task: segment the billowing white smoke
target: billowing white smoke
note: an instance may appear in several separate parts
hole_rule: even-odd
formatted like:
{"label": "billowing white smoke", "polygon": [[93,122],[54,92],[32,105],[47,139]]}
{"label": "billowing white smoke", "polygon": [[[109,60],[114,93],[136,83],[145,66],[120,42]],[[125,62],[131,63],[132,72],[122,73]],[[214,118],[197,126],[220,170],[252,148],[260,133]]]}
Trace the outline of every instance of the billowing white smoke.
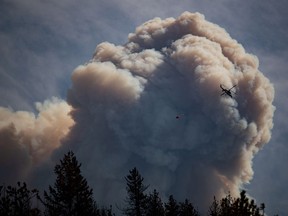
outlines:
{"label": "billowing white smoke", "polygon": [[[68,102],[73,108],[72,116],[75,122],[65,146],[74,149],[81,157],[80,161],[87,165],[86,174],[95,185],[95,193],[101,201],[107,197],[107,201],[112,202],[123,198],[124,185],[123,178],[131,167],[137,166],[150,185],[166,195],[173,193],[179,198],[187,197],[193,200],[200,208],[207,205],[214,195],[220,196],[229,191],[234,195],[238,194],[240,186],[250,181],[253,175],[252,164],[253,157],[270,138],[274,108],[272,104],[274,93],[273,87],[258,69],[258,60],[255,56],[246,53],[242,46],[232,39],[224,29],[205,20],[203,15],[186,12],[176,19],[172,18],[163,20],[156,18],[145,23],[137,28],[135,33],[129,35],[128,43],[120,47],[107,42],[98,45],[92,60],[76,68],[72,76],[73,85],[68,94]],[[237,85],[235,98],[221,96],[220,83],[228,88]]]}
{"label": "billowing white smoke", "polygon": [[[72,75],[72,86],[68,93],[68,103],[72,106],[71,119],[68,114],[71,108],[63,102],[59,102],[40,106],[40,113],[38,117],[23,112],[14,113],[6,109],[1,109],[1,134],[1,156],[3,149],[9,159],[1,158],[1,172],[6,161],[11,161],[10,166],[19,167],[18,172],[22,172],[21,166],[28,169],[33,161],[47,158],[53,150],[58,148],[61,139],[65,137],[62,147],[54,152],[58,159],[68,150],[73,150],[81,163],[84,174],[93,189],[97,200],[120,205],[125,196],[125,182],[124,177],[130,169],[136,166],[152,189],[157,188],[163,196],[174,194],[177,199],[189,198],[201,209],[207,207],[214,195],[220,196],[229,191],[234,195],[238,194],[239,188],[253,178],[252,161],[253,157],[270,138],[274,108],[272,104],[274,93],[273,87],[269,81],[258,69],[258,59],[254,56],[246,53],[242,46],[232,39],[224,29],[205,20],[204,15],[185,12],[178,19],[170,18],[163,20],[156,18],[145,23],[137,28],[135,32],[129,35],[129,41],[124,46],[116,46],[107,42],[99,44],[92,59],[87,64],[77,67]],[[220,83],[227,88],[236,85],[234,98],[221,95]],[[13,160],[12,150],[26,159],[22,164],[19,159]]]}
{"label": "billowing white smoke", "polygon": [[4,183],[9,184],[14,184],[18,181],[22,181],[26,179],[32,169],[38,166],[47,159],[53,151],[61,145],[61,139],[65,137],[73,123],[73,121],[68,114],[72,108],[67,103],[56,98],[51,99],[53,100],[46,100],[43,104],[39,103],[36,103],[36,107],[39,113],[36,117],[33,113],[22,111],[14,112],[11,110],[6,108],[0,107],[0,172],[0,184]]}

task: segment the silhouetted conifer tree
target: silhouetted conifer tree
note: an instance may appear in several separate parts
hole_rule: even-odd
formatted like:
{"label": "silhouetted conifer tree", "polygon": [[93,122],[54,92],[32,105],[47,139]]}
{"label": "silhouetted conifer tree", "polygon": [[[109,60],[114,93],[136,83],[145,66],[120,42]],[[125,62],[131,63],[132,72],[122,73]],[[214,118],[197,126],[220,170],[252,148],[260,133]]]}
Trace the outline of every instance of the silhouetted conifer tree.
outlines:
{"label": "silhouetted conifer tree", "polygon": [[219,202],[217,201],[215,196],[214,195],[214,199],[212,204],[209,208],[208,212],[209,216],[219,216],[221,212],[221,208]]}
{"label": "silhouetted conifer tree", "polygon": [[180,207],[179,216],[199,216],[199,213],[198,212],[194,207],[191,202],[190,203],[188,199],[184,199],[186,200],[182,203],[180,203]]}
{"label": "silhouetted conifer tree", "polygon": [[93,199],[92,189],[90,189],[85,178],[81,174],[80,167],[82,166],[78,162],[73,152],[69,151],[60,162],[61,163],[56,165],[54,171],[57,177],[53,187],[49,185],[49,192],[44,191],[44,195],[45,215],[52,216],[69,216],[96,215],[97,213],[95,202]]}
{"label": "silhouetted conifer tree", "polygon": [[130,216],[141,216],[145,215],[146,208],[147,204],[147,197],[144,192],[148,187],[143,184],[144,179],[140,174],[136,167],[129,171],[129,175],[125,176],[127,187],[126,185],[127,195],[128,195],[126,201],[128,205],[127,206],[123,211],[124,214]]}
{"label": "silhouetted conifer tree", "polygon": [[254,202],[254,200],[249,200],[246,195],[246,191],[244,190],[240,193],[240,197],[236,199],[233,203],[232,207],[233,209],[233,214],[235,215],[246,216],[260,216],[260,210]]}
{"label": "silhouetted conifer tree", "polygon": [[219,202],[214,198],[214,200],[212,204],[209,209],[209,215],[212,216],[228,216],[232,215],[239,216],[261,216],[260,212],[260,208],[255,204],[254,200],[250,200],[246,195],[246,191],[243,190],[240,194],[240,197],[235,199],[231,197],[230,193]]}
{"label": "silhouetted conifer tree", "polygon": [[178,216],[179,214],[179,206],[177,202],[174,198],[172,194],[171,196],[170,194],[169,199],[167,203],[165,203],[165,215],[168,216]]}
{"label": "silhouetted conifer tree", "polygon": [[27,187],[26,183],[22,183],[18,182],[16,187],[9,186],[5,187],[6,186],[0,186],[0,215],[7,216],[30,216],[34,215],[36,216],[40,215],[40,210],[37,208],[32,208],[32,200],[38,193],[37,189],[29,190]]}
{"label": "silhouetted conifer tree", "polygon": [[96,212],[96,216],[114,216],[116,215],[112,213],[112,206],[109,207],[111,208],[107,208],[105,207],[99,208],[96,206],[95,205]]}
{"label": "silhouetted conifer tree", "polygon": [[226,196],[227,197],[222,198],[220,203],[221,211],[221,212],[220,216],[226,216],[233,215],[233,211],[232,207],[233,199],[230,193]]}
{"label": "silhouetted conifer tree", "polygon": [[163,205],[163,204],[160,197],[159,198],[159,193],[158,193],[155,188],[153,192],[148,196],[147,205],[146,216],[155,216],[155,215],[159,216],[163,216],[165,215],[165,211]]}
{"label": "silhouetted conifer tree", "polygon": [[260,210],[262,211],[262,215],[264,216],[265,214],[265,205],[266,204],[262,203],[260,205]]}

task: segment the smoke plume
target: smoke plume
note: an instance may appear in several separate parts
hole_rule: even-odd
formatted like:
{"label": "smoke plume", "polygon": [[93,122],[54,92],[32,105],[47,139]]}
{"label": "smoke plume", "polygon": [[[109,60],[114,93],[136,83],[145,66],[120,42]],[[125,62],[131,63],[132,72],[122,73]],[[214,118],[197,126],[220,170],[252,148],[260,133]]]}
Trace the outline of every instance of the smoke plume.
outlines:
{"label": "smoke plume", "polygon": [[[92,59],[87,63],[76,68],[72,75],[72,85],[68,92],[67,102],[73,109],[61,102],[61,106],[56,104],[52,105],[52,112],[41,105],[40,114],[37,118],[26,113],[23,118],[15,118],[12,125],[6,123],[1,132],[1,136],[7,137],[7,149],[14,148],[27,160],[22,166],[29,167],[33,161],[42,159],[60,146],[60,141],[65,135],[61,148],[53,152],[59,156],[68,149],[73,150],[82,164],[83,171],[94,190],[96,199],[112,204],[121,202],[125,195],[125,186],[124,177],[130,168],[137,166],[151,188],[157,188],[164,197],[173,194],[179,199],[189,198],[201,209],[207,207],[214,195],[220,197],[229,191],[235,196],[239,194],[239,189],[253,178],[252,160],[255,154],[270,140],[274,107],[272,103],[274,96],[274,89],[270,82],[258,69],[258,60],[256,56],[246,53],[243,47],[222,28],[205,20],[204,16],[198,13],[185,12],[176,19],[172,18],[165,19],[155,18],[137,27],[134,33],[129,34],[127,43],[119,46],[106,42],[98,44]],[[220,84],[228,89],[235,85],[233,99],[226,95],[221,96]],[[11,118],[19,114],[4,110]],[[26,120],[31,126],[22,126]],[[65,136],[71,125],[69,133]]]}
{"label": "smoke plume", "polygon": [[[98,45],[91,61],[76,68],[72,76],[72,87],[69,91],[68,102],[73,108],[72,117],[76,123],[72,130],[66,144],[74,148],[87,159],[89,176],[96,182],[101,182],[96,190],[100,197],[112,197],[122,176],[133,166],[138,166],[152,186],[158,188],[163,194],[174,193],[180,198],[187,197],[198,202],[199,206],[207,204],[208,199],[216,195],[220,196],[229,191],[236,196],[241,186],[253,178],[252,161],[253,157],[270,138],[274,108],[272,105],[274,90],[268,79],[258,70],[258,58],[245,52],[244,48],[223,29],[205,20],[204,15],[185,12],[178,19],[170,18],[163,20],[156,18],[141,25],[128,37],[129,41],[123,47],[106,42]],[[236,95],[232,98],[221,95],[220,83],[227,88],[236,85]]]}
{"label": "smoke plume", "polygon": [[73,123],[73,121],[68,114],[71,108],[67,103],[56,98],[51,99],[53,100],[48,100],[43,103],[36,103],[36,107],[39,112],[37,116],[33,113],[22,111],[15,112],[7,108],[0,107],[0,146],[1,150],[0,157],[0,183],[6,183],[13,184],[18,181],[26,179],[33,168],[37,167],[47,160],[53,151],[61,145],[61,139],[65,137]]}

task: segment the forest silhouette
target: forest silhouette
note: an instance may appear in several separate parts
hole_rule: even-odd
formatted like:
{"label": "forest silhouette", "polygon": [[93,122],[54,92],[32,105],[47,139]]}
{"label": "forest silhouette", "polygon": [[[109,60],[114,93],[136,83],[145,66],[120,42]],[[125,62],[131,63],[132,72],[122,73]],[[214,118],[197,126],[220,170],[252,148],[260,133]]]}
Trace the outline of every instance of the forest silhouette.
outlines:
{"label": "forest silhouette", "polygon": [[[93,196],[93,191],[88,184],[86,179],[81,175],[81,165],[72,151],[69,151],[54,168],[54,172],[56,175],[56,179],[53,185],[50,185],[47,191],[45,189],[42,194],[36,189],[29,189],[25,183],[18,182],[16,186],[8,186],[4,185],[0,186],[0,216],[39,216],[43,215],[48,216],[114,216],[118,215],[137,216],[198,216],[203,215],[198,212],[197,207],[187,199],[182,202],[177,201],[171,194],[167,201],[163,202],[158,191],[155,189],[148,193],[146,192],[149,186],[144,184],[144,179],[136,167],[130,170],[128,174],[125,178],[127,195],[124,201],[126,205],[122,208],[117,207],[117,215],[113,210],[112,204],[108,207],[99,206]],[[259,207],[254,200],[248,198],[244,190],[240,193],[240,197],[235,198],[228,194],[223,198],[218,201],[215,197],[205,215],[212,216],[265,216],[265,204],[261,203]]]}

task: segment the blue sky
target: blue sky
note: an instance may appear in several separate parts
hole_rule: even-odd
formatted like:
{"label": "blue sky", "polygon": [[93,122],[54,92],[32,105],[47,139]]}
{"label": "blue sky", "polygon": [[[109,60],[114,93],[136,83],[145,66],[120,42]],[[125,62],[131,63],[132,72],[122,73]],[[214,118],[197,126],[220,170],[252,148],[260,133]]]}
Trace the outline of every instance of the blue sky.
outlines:
{"label": "blue sky", "polygon": [[241,1],[231,0],[205,1],[195,0],[185,0],[181,1],[163,0],[156,1],[148,0],[139,1],[125,0],[121,1],[113,0],[86,0],[82,1],[72,0],[55,1],[57,0],[43,1],[29,0],[25,1],[15,0],[1,0],[0,6],[0,105],[17,110],[34,111],[34,103],[55,96],[65,99],[67,90],[71,84],[70,77],[75,67],[88,61],[92,56],[96,46],[103,41],[108,41],[115,44],[124,44],[127,40],[127,35],[144,22],[155,17],[167,18],[179,16],[183,11],[199,12],[205,15],[206,19],[221,26],[249,52],[257,56],[260,62],[260,70],[274,83],[276,111],[274,115],[274,126],[271,141],[254,157],[254,178],[250,185],[245,186],[249,193],[258,200],[266,204],[268,213],[283,215],[288,213],[288,190],[286,186],[288,179],[288,149],[286,143],[288,129],[286,119],[288,115],[287,107],[288,103],[287,69],[288,47],[288,20],[287,15],[288,2],[284,0],[271,1],[267,0]]}

